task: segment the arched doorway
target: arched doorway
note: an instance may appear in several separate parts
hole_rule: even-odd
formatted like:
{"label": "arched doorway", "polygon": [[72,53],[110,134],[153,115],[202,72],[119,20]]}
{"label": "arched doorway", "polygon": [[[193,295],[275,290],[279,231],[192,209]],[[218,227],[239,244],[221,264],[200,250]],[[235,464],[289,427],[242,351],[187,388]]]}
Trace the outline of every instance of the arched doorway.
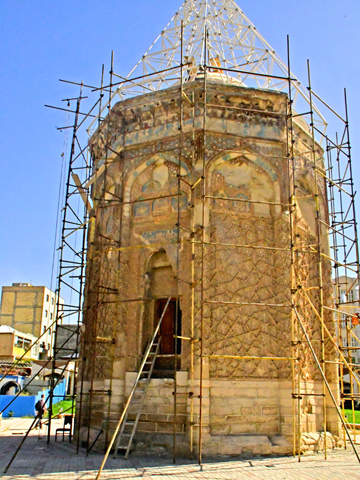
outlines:
{"label": "arched doorway", "polygon": [[[143,348],[145,348],[155,329],[163,313],[164,313],[160,329],[160,335],[161,339],[160,344],[159,357],[156,362],[155,367],[154,376],[172,375],[175,365],[174,360],[175,354],[180,355],[181,351],[181,340],[175,338],[176,335],[181,337],[182,323],[180,303],[177,296],[177,282],[170,262],[166,253],[163,249],[153,254],[148,265],[147,275],[149,280],[146,294],[147,298],[143,332]],[[169,296],[171,299],[168,306],[165,311],[165,309]],[[177,368],[181,367],[179,357],[177,363]]]}

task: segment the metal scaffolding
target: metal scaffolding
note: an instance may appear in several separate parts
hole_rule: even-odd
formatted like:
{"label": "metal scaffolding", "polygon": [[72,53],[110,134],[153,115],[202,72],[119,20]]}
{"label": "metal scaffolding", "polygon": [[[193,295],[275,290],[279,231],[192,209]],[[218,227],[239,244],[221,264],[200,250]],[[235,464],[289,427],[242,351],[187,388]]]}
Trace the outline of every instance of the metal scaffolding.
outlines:
{"label": "metal scaffolding", "polygon": [[[104,315],[104,305],[110,305],[119,313],[130,304],[142,304],[145,298],[121,298],[121,271],[109,277],[105,276],[108,253],[116,254],[120,265],[124,265],[122,258],[132,251],[165,247],[170,244],[176,248],[176,266],[175,275],[177,288],[173,364],[173,461],[177,459],[178,403],[183,392],[177,390],[177,373],[182,352],[177,347],[179,341],[190,344],[189,378],[190,404],[189,438],[191,455],[203,462],[204,386],[203,361],[213,362],[221,358],[241,362],[253,361],[280,362],[290,367],[292,381],[293,429],[293,455],[301,456],[302,421],[301,414],[303,401],[310,397],[322,397],[323,438],[325,458],[327,454],[327,407],[333,404],[344,432],[360,462],[355,443],[355,426],[348,423],[344,412],[345,400],[349,399],[354,413],[356,400],[360,398],[359,366],[351,360],[351,349],[360,349],[349,308],[359,308],[359,302],[349,301],[346,296],[359,281],[359,257],[347,101],[345,92],[345,115],[339,115],[312,89],[309,64],[308,87],[304,88],[291,72],[289,40],[287,65],[283,63],[233,0],[186,0],[156,41],[126,78],[116,74],[112,54],[109,83],[104,86],[104,66],[99,88],[80,84],[80,97],[68,101],[76,103],[75,115],[63,219],[60,266],[57,294],[67,299],[56,320],[56,325],[67,319],[76,324],[77,348],[71,358],[80,361],[77,393],[77,450],[84,446],[88,455],[101,436],[109,447],[97,478],[99,478],[113,443],[116,422],[111,414],[114,404],[112,400],[117,327],[115,319],[108,323]],[[287,162],[289,184],[286,202],[271,202],[218,197],[209,190],[207,161],[208,109],[215,106],[208,103],[208,80],[246,87],[276,90],[287,94],[287,110],[283,117],[286,125],[286,155],[280,159]],[[178,134],[171,152],[177,157],[177,189],[167,195],[155,195],[147,200],[170,198],[177,204],[173,240],[151,244],[124,245],[124,210],[142,203],[143,199],[127,199],[124,184],[125,167],[129,146],[127,142],[127,119],[137,116],[125,99],[141,96],[144,103],[153,101],[145,94],[176,87],[173,99],[178,108],[177,118]],[[291,335],[286,340],[292,356],[239,355],[229,356],[209,352],[204,329],[206,311],[219,305],[227,305],[239,311],[245,306],[288,311]],[[209,252],[215,247],[229,251],[245,251],[262,250],[264,255],[283,254],[288,259],[291,287],[288,293],[289,302],[278,302],[275,298],[267,303],[226,297],[213,299],[209,297],[210,281],[206,273]],[[285,242],[270,245],[217,240],[209,236],[206,225],[206,210],[216,200],[228,202],[262,203],[273,207],[277,206],[287,213],[289,234]],[[185,188],[201,197],[201,224],[186,225],[180,207]],[[298,160],[301,156],[312,162],[312,194],[305,193],[297,183]],[[192,148],[188,155],[202,164],[201,173],[189,183],[182,175],[183,151],[189,144]],[[321,392],[305,386],[302,357],[309,356],[322,384]],[[306,200],[316,214],[314,239],[303,229],[299,205]],[[179,333],[179,303],[190,297],[191,312],[189,337]],[[116,112],[121,124],[115,152],[112,148],[110,129],[111,115],[117,95],[121,103]],[[117,192],[106,189],[109,166],[115,162],[119,166],[122,182]],[[106,210],[119,219],[118,228],[105,235],[99,229],[99,220]],[[93,442],[90,436],[98,403],[106,405],[107,415]],[[326,123],[313,99],[341,126],[333,139],[326,133]],[[324,278],[333,269],[335,296],[334,304],[324,302]],[[108,375],[106,388],[98,389],[96,383],[97,361],[103,357]],[[190,83],[196,79],[202,81],[201,104],[196,104]],[[87,114],[80,111],[84,90],[95,99]],[[336,390],[337,375],[343,390],[345,375],[350,378],[350,392],[340,391],[342,412]],[[310,143],[304,140],[296,127],[299,121],[308,122]],[[181,249],[187,247],[191,253],[189,265],[182,265]],[[303,268],[310,263],[315,266],[311,286]],[[184,128],[184,105],[192,110],[188,129]],[[101,163],[89,152],[96,147],[104,152]],[[202,112],[202,128],[195,126],[195,108]],[[180,276],[185,267],[190,272],[191,282],[187,285]],[[249,114],[249,108],[230,105],[225,108]],[[80,428],[87,428],[87,439],[84,445],[80,444]],[[50,396],[48,440],[50,441],[52,394]],[[305,320],[310,314],[316,320],[312,330]],[[320,144],[325,145],[326,165],[324,170]],[[331,244],[328,252],[323,239],[329,235]],[[57,367],[56,352],[51,360],[53,372]],[[328,200],[326,212],[321,204],[321,195]],[[82,329],[83,314],[91,328]],[[136,351],[133,364],[139,363],[139,355]],[[344,321],[347,338],[343,343]],[[199,378],[194,375],[198,364]],[[86,415],[86,425],[80,423]]]}

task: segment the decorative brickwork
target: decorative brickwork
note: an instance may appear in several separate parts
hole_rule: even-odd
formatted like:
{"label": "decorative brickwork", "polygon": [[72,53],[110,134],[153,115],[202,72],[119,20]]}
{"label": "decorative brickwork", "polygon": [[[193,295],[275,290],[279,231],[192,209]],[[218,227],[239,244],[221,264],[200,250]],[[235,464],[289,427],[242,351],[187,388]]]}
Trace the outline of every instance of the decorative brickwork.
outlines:
{"label": "decorative brickwork", "polygon": [[[296,169],[294,182],[304,198],[294,207],[291,203],[292,166],[289,162],[286,115],[289,102],[285,94],[249,89],[210,80],[204,109],[203,81],[195,81],[184,86],[188,100],[182,105],[183,119],[180,125],[181,101],[177,87],[118,102],[90,141],[95,167],[99,169],[106,159],[106,168],[93,185],[94,214],[88,239],[89,261],[86,272],[85,329],[83,348],[84,362],[80,369],[85,380],[85,402],[81,422],[83,439],[89,434],[92,441],[101,427],[107,432],[96,447],[101,448],[113,431],[140,364],[143,352],[157,321],[157,302],[168,297],[178,300],[181,313],[181,337],[177,372],[159,372],[151,382],[139,425],[138,444],[158,448],[161,443],[171,450],[173,430],[177,431],[181,452],[190,453],[190,442],[196,451],[198,439],[200,392],[202,396],[203,447],[205,454],[253,454],[290,453],[293,430],[293,369],[299,355],[301,389],[320,389],[320,377],[311,354],[293,317],[292,303],[294,291],[298,292],[297,307],[316,350],[320,354],[321,330],[313,308],[301,293],[305,289],[315,307],[319,306],[318,263],[310,246],[316,244],[314,192],[315,188],[311,156],[307,153],[311,145],[310,133],[305,125],[295,124]],[[310,402],[306,397],[300,404],[304,432],[321,429],[321,396]],[[327,267],[322,271],[325,303],[331,302],[331,271]],[[325,183],[318,180],[321,215],[327,216]],[[325,343],[326,357],[333,358],[332,345]],[[323,316],[329,329],[333,331],[331,316],[327,313]],[[175,423],[173,397],[176,380],[177,400]],[[324,253],[328,248],[325,229],[322,233]],[[200,374],[200,351],[204,365]],[[335,369],[329,377],[336,383]],[[95,395],[96,388],[106,393]],[[243,435],[250,435],[247,445]],[[296,243],[291,246],[291,233]]]}

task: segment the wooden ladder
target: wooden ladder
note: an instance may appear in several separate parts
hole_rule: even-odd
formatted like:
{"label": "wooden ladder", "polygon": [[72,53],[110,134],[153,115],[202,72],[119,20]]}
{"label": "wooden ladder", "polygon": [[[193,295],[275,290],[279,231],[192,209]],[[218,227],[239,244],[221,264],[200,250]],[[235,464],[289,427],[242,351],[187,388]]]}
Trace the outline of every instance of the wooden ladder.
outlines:
{"label": "wooden ladder", "polygon": [[158,335],[162,321],[171,299],[171,297],[169,297],[165,306],[154,333],[147,346],[134,384],[131,391],[112,439],[110,443],[106,457],[106,459],[116,438],[116,443],[114,453],[114,459],[119,450],[125,450],[125,454],[124,458],[127,459],[131,449],[132,443],[134,438],[149,385],[159,351],[161,338]]}

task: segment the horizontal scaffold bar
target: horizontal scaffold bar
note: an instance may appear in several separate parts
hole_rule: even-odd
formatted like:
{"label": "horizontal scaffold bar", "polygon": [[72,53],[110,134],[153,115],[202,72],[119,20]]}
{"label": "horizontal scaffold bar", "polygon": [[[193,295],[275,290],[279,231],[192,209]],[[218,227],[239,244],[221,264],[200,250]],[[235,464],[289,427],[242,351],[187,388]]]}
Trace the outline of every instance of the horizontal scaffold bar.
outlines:
{"label": "horizontal scaffold bar", "polygon": [[282,251],[286,252],[290,252],[291,250],[290,248],[270,247],[255,245],[245,245],[235,244],[216,242],[207,242],[193,241],[189,243],[192,243],[197,245],[214,246],[224,247],[243,248],[256,249],[269,250]]}
{"label": "horizontal scaffold bar", "polygon": [[225,197],[206,195],[205,198],[209,199],[213,199],[224,200],[240,202],[249,203],[262,204],[280,206],[288,207],[292,207],[295,205],[284,203],[265,201],[251,200],[247,199],[243,199],[232,197]]}
{"label": "horizontal scaffold bar", "polygon": [[249,360],[270,360],[287,361],[291,361],[298,360],[297,358],[289,357],[276,357],[268,356],[270,357],[264,356],[247,356],[225,355],[217,355],[213,354],[215,355],[202,355],[203,358],[218,359],[222,358],[223,359],[228,359]]}
{"label": "horizontal scaffold bar", "polygon": [[250,306],[257,306],[272,307],[289,308],[293,308],[293,306],[288,304],[274,304],[270,303],[252,302],[240,302],[222,301],[206,300],[202,303],[209,304],[227,305]]}

